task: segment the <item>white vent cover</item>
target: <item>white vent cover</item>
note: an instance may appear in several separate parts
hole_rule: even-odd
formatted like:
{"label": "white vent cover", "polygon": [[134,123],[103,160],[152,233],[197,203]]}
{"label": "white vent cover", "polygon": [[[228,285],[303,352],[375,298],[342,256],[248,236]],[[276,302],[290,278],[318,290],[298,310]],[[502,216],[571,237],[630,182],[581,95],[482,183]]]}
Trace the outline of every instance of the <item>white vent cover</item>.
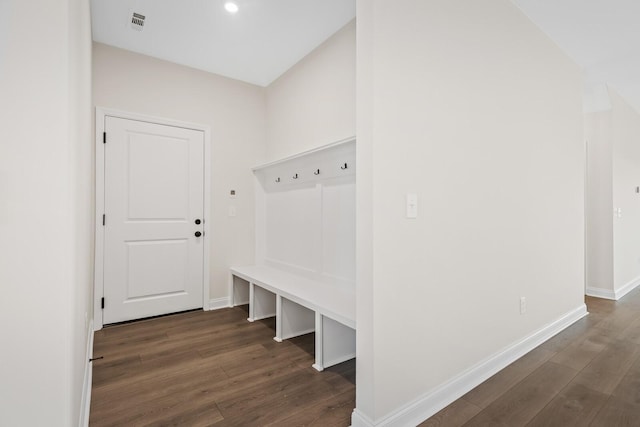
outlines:
{"label": "white vent cover", "polygon": [[131,26],[133,29],[138,31],[142,31],[144,26],[145,20],[145,15],[140,14],[135,12],[133,12],[131,18]]}

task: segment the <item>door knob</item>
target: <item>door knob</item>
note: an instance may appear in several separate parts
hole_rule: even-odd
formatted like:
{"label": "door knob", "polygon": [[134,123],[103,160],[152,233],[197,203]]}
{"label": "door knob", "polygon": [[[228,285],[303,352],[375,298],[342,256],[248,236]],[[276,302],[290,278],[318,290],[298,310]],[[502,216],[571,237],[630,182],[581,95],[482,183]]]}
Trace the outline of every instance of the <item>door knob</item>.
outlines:
{"label": "door knob", "polygon": [[200,219],[196,219],[195,222],[196,226],[197,225],[201,224],[201,220]]}
{"label": "door knob", "polygon": [[196,231],[195,234],[196,237],[199,237],[203,234],[199,231]]}

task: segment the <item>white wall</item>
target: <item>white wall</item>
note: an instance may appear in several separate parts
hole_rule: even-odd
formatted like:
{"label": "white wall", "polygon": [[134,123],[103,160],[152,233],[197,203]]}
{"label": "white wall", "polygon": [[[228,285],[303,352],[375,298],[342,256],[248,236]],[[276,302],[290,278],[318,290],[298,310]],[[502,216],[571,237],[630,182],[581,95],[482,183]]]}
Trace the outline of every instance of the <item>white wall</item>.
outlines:
{"label": "white wall", "polygon": [[4,297],[0,299],[0,335],[3,341],[0,356],[0,425],[76,426],[79,420],[87,334],[87,320],[91,317],[89,301],[90,277],[90,197],[88,165],[90,161],[90,140],[88,116],[90,109],[90,45],[88,0],[53,1],[0,1],[0,90],[1,94],[0,159],[0,278]]}
{"label": "white wall", "polygon": [[[356,1],[357,30],[356,123],[357,145],[356,160],[358,167],[356,177],[356,321],[357,325],[356,342],[356,409],[370,418],[375,414],[375,350],[373,336],[374,312],[374,294],[372,286],[374,278],[373,260],[374,256],[373,190],[374,178],[373,126],[374,118],[374,94],[373,90],[374,76],[374,17],[375,11],[373,1]],[[352,425],[357,426],[354,419]]]}
{"label": "white wall", "polygon": [[[364,419],[376,424],[488,358],[569,313],[583,309],[584,225],[584,150],[582,130],[581,82],[579,69],[508,0],[473,2],[458,0],[408,1],[362,0],[358,2],[358,51],[365,51],[358,58],[358,147],[358,219],[358,310],[357,409]],[[419,198],[419,218],[405,219],[405,193],[416,192]],[[519,297],[527,297],[527,314],[519,314]],[[372,313],[361,304],[372,300]]]}
{"label": "white wall", "polygon": [[267,88],[267,160],[272,161],[351,137],[355,135],[355,21],[352,21],[280,77]]}
{"label": "white wall", "polygon": [[585,114],[585,137],[587,141],[587,182],[586,215],[586,294],[604,296],[609,295],[613,299],[614,281],[613,220],[613,169],[612,115],[611,111],[602,111]]}
{"label": "white wall", "polygon": [[[211,222],[211,258],[210,295],[211,299],[228,297],[228,272],[231,265],[253,264],[255,243],[254,230],[254,183],[251,168],[265,159],[265,90],[259,87],[134,53],[100,44],[94,44],[93,81],[95,105],[148,115],[209,125],[212,130],[211,187],[212,191]],[[228,217],[229,205],[236,206],[237,217]],[[228,196],[231,189],[236,190],[237,198],[232,200]]]}
{"label": "white wall", "polygon": [[635,110],[621,97],[614,91],[610,89],[610,96],[612,104],[613,176],[613,207],[622,209],[622,218],[614,218],[613,224],[614,282],[614,288],[618,290],[630,284],[637,285],[640,280],[640,194],[636,192],[636,188],[640,186],[640,114]]}
{"label": "white wall", "polygon": [[[640,283],[640,219],[640,194],[635,191],[640,184],[640,115],[619,95],[610,88],[607,92],[610,109],[585,115],[585,125],[589,156],[587,211],[587,290],[589,294],[617,300]],[[619,218],[614,212],[619,208],[623,213]]]}
{"label": "white wall", "polygon": [[86,414],[86,401],[90,396],[89,370],[91,369],[87,354],[88,334],[94,332],[90,322],[93,316],[94,216],[94,151],[92,121],[92,87],[91,83],[92,47],[90,16],[90,5],[88,0],[69,0],[69,122],[70,138],[74,145],[71,152],[70,164],[75,168],[72,182],[75,199],[73,222],[76,234],[74,258],[75,272],[73,296],[75,308],[72,319],[73,331],[72,341],[74,345],[72,356],[73,369],[71,401],[73,405],[72,414],[79,414],[81,421]]}

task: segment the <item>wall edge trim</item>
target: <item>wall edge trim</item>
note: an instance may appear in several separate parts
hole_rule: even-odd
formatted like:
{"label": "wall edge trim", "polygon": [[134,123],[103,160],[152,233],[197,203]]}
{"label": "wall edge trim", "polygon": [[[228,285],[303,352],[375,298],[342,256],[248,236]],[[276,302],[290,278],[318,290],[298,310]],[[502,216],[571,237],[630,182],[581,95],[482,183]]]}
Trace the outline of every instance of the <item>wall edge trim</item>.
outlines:
{"label": "wall edge trim", "polygon": [[90,411],[92,386],[92,363],[90,360],[93,356],[94,329],[93,320],[90,319],[88,326],[87,346],[85,356],[86,361],[83,382],[79,421],[79,427],[88,427]]}

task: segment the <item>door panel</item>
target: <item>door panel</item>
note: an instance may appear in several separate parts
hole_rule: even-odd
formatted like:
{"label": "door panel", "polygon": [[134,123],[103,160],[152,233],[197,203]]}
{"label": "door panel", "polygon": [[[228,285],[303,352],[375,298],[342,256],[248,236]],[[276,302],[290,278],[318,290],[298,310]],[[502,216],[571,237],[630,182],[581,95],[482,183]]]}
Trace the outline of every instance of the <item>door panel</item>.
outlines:
{"label": "door panel", "polygon": [[184,293],[188,288],[188,239],[178,240],[147,241],[135,242],[126,242],[127,250],[127,300],[158,297],[175,293]]}
{"label": "door panel", "polygon": [[203,218],[204,164],[204,132],[194,130],[112,117],[107,117],[105,121],[108,142],[105,147],[105,208],[106,218],[105,231],[104,288],[105,306],[102,321],[106,324],[203,307],[203,260],[204,236],[196,237],[194,232],[203,230],[203,224],[196,225],[194,220]]}
{"label": "door panel", "polygon": [[[187,220],[189,209],[189,152],[190,147],[187,140],[137,133],[130,133],[128,143],[128,201],[128,220],[132,221],[139,220],[160,219]],[[153,156],[148,155],[152,152]]]}

